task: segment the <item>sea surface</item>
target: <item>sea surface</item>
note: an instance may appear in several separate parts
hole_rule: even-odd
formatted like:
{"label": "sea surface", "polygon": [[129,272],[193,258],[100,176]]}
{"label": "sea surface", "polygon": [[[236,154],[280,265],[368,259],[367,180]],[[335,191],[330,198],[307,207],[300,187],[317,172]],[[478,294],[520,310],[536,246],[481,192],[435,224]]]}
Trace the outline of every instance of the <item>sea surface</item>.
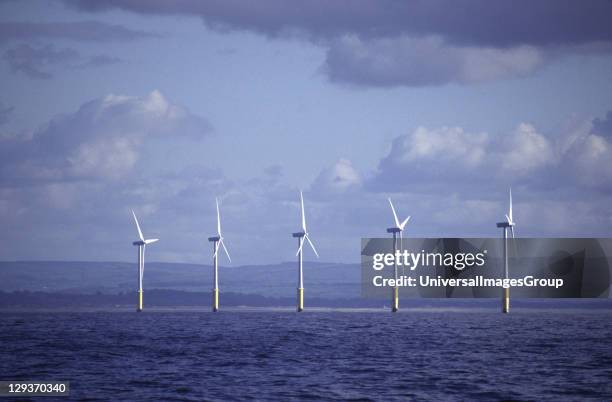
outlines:
{"label": "sea surface", "polygon": [[296,312],[276,310],[257,311],[236,309],[215,314],[201,311],[87,312],[0,312],[0,380],[70,380],[71,397],[44,397],[37,400],[131,400],[221,400],[436,400],[612,400],[612,315],[610,311],[516,311],[508,315],[486,310],[403,310],[396,314],[383,311],[353,310],[337,311],[327,310]]}

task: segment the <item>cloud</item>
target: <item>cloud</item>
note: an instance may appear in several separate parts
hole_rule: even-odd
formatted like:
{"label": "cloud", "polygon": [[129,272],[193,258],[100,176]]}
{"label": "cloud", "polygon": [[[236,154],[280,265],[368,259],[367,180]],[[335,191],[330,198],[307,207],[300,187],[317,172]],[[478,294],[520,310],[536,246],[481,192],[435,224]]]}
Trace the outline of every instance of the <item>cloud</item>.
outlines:
{"label": "cloud", "polygon": [[13,72],[22,72],[31,78],[40,79],[48,79],[52,77],[51,73],[46,70],[51,67],[58,65],[63,65],[74,62],[79,59],[79,53],[73,49],[67,48],[57,49],[52,45],[48,45],[40,47],[33,47],[27,44],[23,44],[9,49],[5,52],[4,57]]}
{"label": "cloud", "polygon": [[395,163],[400,164],[411,163],[420,160],[428,160],[434,162],[445,161],[470,167],[478,165],[484,156],[484,149],[489,140],[488,135],[484,133],[472,134],[466,133],[461,127],[445,127],[435,130],[428,130],[423,127],[419,127],[410,135],[398,138],[394,142],[389,158]]}
{"label": "cloud", "polygon": [[592,128],[592,132],[597,135],[610,139],[612,139],[612,111],[608,111],[604,118],[597,118],[593,120]]}
{"label": "cloud", "polygon": [[39,22],[4,22],[0,23],[0,43],[17,40],[21,41],[35,39],[43,39],[48,40],[53,38],[92,42],[117,42],[144,39],[159,36],[152,33],[137,30],[133,30],[120,25],[106,23],[95,21],[82,21],[80,22],[49,22],[45,23]]}
{"label": "cloud", "polygon": [[521,123],[512,135],[507,138],[507,139],[497,151],[502,164],[502,169],[512,174],[522,174],[555,162],[555,156],[551,142],[544,136],[536,131],[535,127],[530,124]]}
{"label": "cloud", "polygon": [[83,179],[119,179],[132,171],[138,161],[144,138],[185,137],[193,139],[201,138],[210,132],[210,125],[206,120],[193,114],[183,107],[170,102],[158,91],[154,91],[143,97],[109,95],[83,104],[76,112],[54,118],[47,125],[33,133],[31,137],[14,137],[1,140],[3,162],[0,166],[0,178],[5,181],[36,180],[49,181]]}
{"label": "cloud", "polygon": [[0,125],[1,125],[7,122],[10,116],[14,109],[14,106],[8,106],[0,102]]}
{"label": "cloud", "polygon": [[203,2],[196,0],[187,0],[179,2],[95,0],[65,0],[66,4],[87,11],[96,12],[119,9],[150,15],[188,15],[201,17],[208,25],[241,30],[248,30],[268,35],[275,36],[291,31],[303,31],[315,36],[334,37],[347,33],[356,33],[363,37],[389,37],[405,35],[416,36],[438,35],[455,44],[509,47],[523,44],[546,45],[612,40],[612,33],[607,16],[612,12],[612,5],[605,0],[590,1],[587,8],[581,4],[546,0],[535,3],[527,0],[521,0],[508,4],[493,3],[486,0],[469,0],[459,8],[450,6],[450,2],[442,0],[424,1],[363,0],[317,1],[304,2],[298,6],[281,0],[268,0],[246,5],[240,0],[222,0]]}
{"label": "cloud", "polygon": [[449,1],[342,0],[333,2],[315,1],[302,2],[299,6],[279,0],[270,0],[249,4],[235,0],[201,2],[196,0],[176,2],[121,2],[113,0],[65,0],[66,4],[81,10],[96,12],[119,9],[147,15],[185,15],[200,17],[208,27],[224,32],[233,30],[253,32],[275,38],[297,37],[305,38],[326,49],[326,59],[321,69],[333,82],[367,86],[420,86],[452,83],[469,84],[527,76],[565,56],[575,54],[610,54],[612,47],[612,28],[607,16],[612,14],[612,3],[605,0],[591,1],[587,4],[552,0],[533,2],[521,0],[506,4],[481,0],[472,0],[462,3],[461,7],[452,7]]}
{"label": "cloud", "polygon": [[362,179],[360,175],[352,165],[351,161],[342,157],[333,166],[323,169],[314,181],[310,189],[316,194],[335,194],[348,192],[358,190],[362,183]]}
{"label": "cloud", "polygon": [[322,69],[332,81],[368,86],[416,86],[439,85],[450,83],[468,84],[524,76],[530,74],[549,62],[538,48],[524,45],[502,49],[487,47],[460,47],[449,45],[439,37],[428,37],[420,38],[404,37],[363,40],[355,35],[345,35],[331,43]]}
{"label": "cloud", "polygon": [[[0,139],[0,218],[4,228],[0,237],[0,255],[5,259],[35,258],[113,260],[134,261],[131,242],[136,234],[129,210],[134,207],[148,236],[162,238],[159,247],[151,250],[150,260],[209,262],[211,252],[205,237],[214,233],[216,223],[215,196],[220,198],[224,233],[235,265],[293,260],[297,246],[290,234],[299,229],[299,190],[276,164],[240,180],[226,175],[220,165],[208,165],[206,143],[192,142],[208,134],[210,128],[206,121],[156,91],[145,96],[107,95],[82,104],[76,111],[56,117],[28,135]],[[520,123],[511,131],[500,133],[472,131],[459,127],[419,127],[395,138],[375,170],[358,170],[348,158],[341,158],[329,166],[322,166],[319,174],[304,190],[309,230],[324,261],[359,261],[359,237],[386,236],[385,230],[393,220],[386,197],[391,196],[400,216],[412,215],[406,236],[499,236],[495,223],[507,210],[507,187],[512,184],[517,232],[520,236],[571,235],[607,236],[612,219],[611,141],[602,134],[599,118],[568,132],[542,133],[534,124]],[[188,146],[201,146],[197,161],[190,158],[168,161],[183,141]],[[226,163],[233,163],[230,153]]]}
{"label": "cloud", "polygon": [[80,65],[79,68],[98,67],[105,66],[120,63],[123,61],[119,58],[105,55],[98,55],[91,57]]}
{"label": "cloud", "polygon": [[375,191],[405,191],[411,187],[423,192],[443,192],[451,186],[463,194],[473,191],[490,190],[501,183],[505,186],[515,182],[549,191],[561,188],[573,188],[577,186],[600,187],[612,184],[609,173],[611,150],[609,142],[603,137],[588,133],[579,135],[571,132],[552,137],[539,133],[533,125],[521,122],[515,130],[505,135],[492,135],[488,133],[470,133],[458,127],[431,129],[419,127],[411,133],[397,137],[393,140],[389,153],[380,160],[377,171],[366,181],[366,187]]}
{"label": "cloud", "polygon": [[104,66],[121,62],[119,58],[107,55],[83,56],[74,49],[65,47],[57,48],[53,44],[41,43],[41,40],[47,41],[59,39],[87,42],[123,42],[158,37],[158,34],[137,30],[133,30],[120,25],[106,23],[95,21],[82,21],[78,22],[0,22],[0,44],[21,41],[22,43],[12,47],[5,51],[4,58],[13,72],[19,72],[35,79],[48,79],[53,77],[53,67],[68,68],[87,68]]}
{"label": "cloud", "polygon": [[567,152],[563,161],[566,165],[568,173],[568,177],[572,178],[581,185],[594,188],[608,193],[612,193],[612,143],[608,138],[594,134],[590,134],[585,137],[578,139]]}
{"label": "cloud", "polygon": [[366,183],[367,188],[377,191],[404,191],[416,185],[423,189],[465,179],[466,177],[481,178],[489,172],[482,169],[488,152],[491,140],[488,133],[469,133],[458,127],[443,127],[436,129],[428,129],[424,127],[419,127],[409,134],[396,137],[392,142],[389,153],[380,160],[377,171]]}
{"label": "cloud", "polygon": [[4,53],[4,57],[13,72],[19,72],[24,74],[31,78],[38,79],[49,79],[53,77],[52,70],[57,67],[64,68],[85,68],[100,67],[121,62],[121,59],[105,55],[98,55],[87,58],[72,48],[65,48],[57,49],[54,45],[48,44],[43,46],[35,47],[28,44],[22,44],[9,49]]}

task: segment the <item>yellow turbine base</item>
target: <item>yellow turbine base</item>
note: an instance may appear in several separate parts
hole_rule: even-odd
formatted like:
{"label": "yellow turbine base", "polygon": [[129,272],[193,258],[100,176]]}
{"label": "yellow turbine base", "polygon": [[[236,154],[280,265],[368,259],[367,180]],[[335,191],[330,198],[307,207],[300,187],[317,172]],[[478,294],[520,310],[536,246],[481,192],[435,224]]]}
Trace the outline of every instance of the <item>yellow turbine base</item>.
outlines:
{"label": "yellow turbine base", "polygon": [[138,291],[139,295],[139,299],[138,302],[137,311],[139,312],[143,310],[143,291],[141,290]]}
{"label": "yellow turbine base", "polygon": [[502,312],[505,313],[509,313],[510,307],[510,290],[511,289],[507,288],[503,290],[503,299]]}
{"label": "yellow turbine base", "polygon": [[297,311],[300,312],[304,310],[304,289],[302,288],[298,288],[297,291]]}
{"label": "yellow turbine base", "polygon": [[394,286],[393,293],[392,308],[392,312],[397,312],[399,309],[399,299],[398,288]]}
{"label": "yellow turbine base", "polygon": [[219,293],[218,289],[213,289],[212,294],[212,310],[213,312],[217,312],[219,309]]}

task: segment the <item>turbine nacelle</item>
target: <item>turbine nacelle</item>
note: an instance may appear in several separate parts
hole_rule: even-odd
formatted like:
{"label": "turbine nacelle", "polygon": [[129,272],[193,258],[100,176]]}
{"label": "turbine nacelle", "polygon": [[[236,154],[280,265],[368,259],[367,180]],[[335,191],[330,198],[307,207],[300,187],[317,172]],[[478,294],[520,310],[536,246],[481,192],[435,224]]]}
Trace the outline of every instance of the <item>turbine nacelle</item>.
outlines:
{"label": "turbine nacelle", "polygon": [[496,223],[496,227],[501,228],[508,228],[516,226],[514,222],[510,223],[507,221],[503,221],[505,222],[500,222]]}

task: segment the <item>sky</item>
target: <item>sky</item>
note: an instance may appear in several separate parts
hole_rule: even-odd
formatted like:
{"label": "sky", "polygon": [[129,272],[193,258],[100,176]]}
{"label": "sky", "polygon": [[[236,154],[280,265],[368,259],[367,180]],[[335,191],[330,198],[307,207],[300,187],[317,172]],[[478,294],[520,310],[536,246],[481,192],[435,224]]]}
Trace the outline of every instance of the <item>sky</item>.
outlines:
{"label": "sky", "polygon": [[[359,262],[361,237],[383,237],[394,221],[386,198],[391,197],[401,218],[411,215],[405,237],[499,237],[495,223],[504,219],[508,206],[508,188],[512,188],[518,237],[609,237],[612,232],[612,16],[612,3],[605,1],[580,2],[560,0],[493,2],[483,0],[443,1],[341,0],[336,2],[264,0],[259,2],[178,0],[0,1],[0,260],[133,261],[138,253],[130,243],[138,238],[130,209],[137,213],[145,236],[162,239],[146,250],[149,261],[210,263],[212,246],[206,240],[216,232],[215,196],[220,199],[223,235],[234,265],[275,263],[294,260],[298,245],[290,233],[300,230],[299,191],[304,193],[308,229],[323,262]],[[317,259],[307,250],[305,260]]]}

